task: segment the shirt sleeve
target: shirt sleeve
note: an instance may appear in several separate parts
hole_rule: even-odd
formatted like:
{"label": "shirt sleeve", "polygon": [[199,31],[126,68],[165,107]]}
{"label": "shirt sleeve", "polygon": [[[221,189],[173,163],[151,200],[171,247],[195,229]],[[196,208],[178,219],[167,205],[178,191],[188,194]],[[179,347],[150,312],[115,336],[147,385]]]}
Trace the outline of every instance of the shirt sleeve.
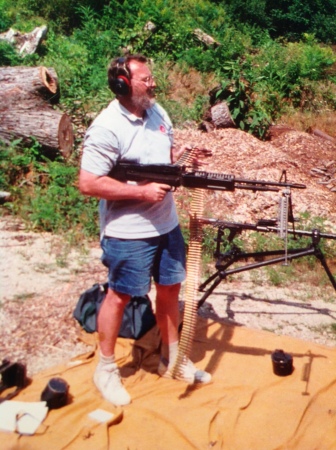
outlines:
{"label": "shirt sleeve", "polygon": [[119,154],[119,147],[117,138],[113,132],[101,126],[93,125],[87,130],[84,141],[82,158],[81,161],[81,168],[89,172],[99,176],[107,175],[115,165]]}

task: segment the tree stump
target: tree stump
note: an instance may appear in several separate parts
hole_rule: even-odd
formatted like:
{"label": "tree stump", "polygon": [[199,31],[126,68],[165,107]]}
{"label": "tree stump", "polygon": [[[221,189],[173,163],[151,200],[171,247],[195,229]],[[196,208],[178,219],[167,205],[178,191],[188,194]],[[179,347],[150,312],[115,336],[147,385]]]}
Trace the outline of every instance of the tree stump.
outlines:
{"label": "tree stump", "polygon": [[0,34],[0,39],[8,42],[14,44],[20,55],[24,56],[26,55],[35,53],[37,49],[41,43],[46,37],[47,33],[47,26],[43,25],[40,27],[36,27],[32,32],[28,33],[22,33],[18,31],[11,28],[6,32]]}
{"label": "tree stump", "polygon": [[229,108],[226,102],[221,102],[211,107],[210,112],[212,121],[216,128],[226,128],[235,127],[235,124],[231,116]]}
{"label": "tree stump", "polygon": [[210,107],[208,111],[204,115],[203,120],[199,126],[199,129],[204,130],[208,133],[214,129],[225,128],[232,128],[236,127],[231,115],[229,108],[226,102],[220,102]]}

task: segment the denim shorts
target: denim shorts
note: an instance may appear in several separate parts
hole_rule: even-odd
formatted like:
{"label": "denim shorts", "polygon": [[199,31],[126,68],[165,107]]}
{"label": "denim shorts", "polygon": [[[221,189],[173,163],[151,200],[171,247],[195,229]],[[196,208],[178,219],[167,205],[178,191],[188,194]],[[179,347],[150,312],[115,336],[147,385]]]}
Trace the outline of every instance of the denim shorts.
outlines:
{"label": "denim shorts", "polygon": [[139,296],[147,294],[150,290],[152,277],[156,283],[163,285],[172,285],[183,282],[186,276],[185,263],[186,257],[184,240],[179,226],[178,226],[170,232],[160,236],[144,239],[129,240],[110,237],[104,237],[101,242],[103,253],[101,260],[108,269],[108,284],[110,288],[117,292],[134,296]]}

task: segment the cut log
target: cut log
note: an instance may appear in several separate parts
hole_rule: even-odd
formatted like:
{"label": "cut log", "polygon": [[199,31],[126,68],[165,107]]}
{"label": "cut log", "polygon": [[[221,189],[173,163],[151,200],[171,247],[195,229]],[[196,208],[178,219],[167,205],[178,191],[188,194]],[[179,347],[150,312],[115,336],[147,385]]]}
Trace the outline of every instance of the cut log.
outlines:
{"label": "cut log", "polygon": [[63,157],[68,158],[73,150],[74,138],[72,123],[68,115],[52,109],[45,109],[37,111],[29,110],[28,111],[18,108],[0,112],[0,140],[8,143],[14,139],[21,139],[25,142],[30,142],[33,137],[44,147],[62,155]]}
{"label": "cut log", "polygon": [[307,131],[311,134],[317,137],[324,139],[333,143],[335,143],[336,141],[336,139],[335,138],[320,130],[309,127]]}
{"label": "cut log", "polygon": [[296,129],[289,126],[290,125],[282,124],[279,124],[275,125],[271,125],[268,130],[268,136],[269,140],[274,140],[278,138],[282,134],[294,131],[296,131]]}
{"label": "cut log", "polygon": [[211,36],[207,34],[203,31],[201,29],[197,28],[198,29],[195,29],[193,33],[200,41],[208,46],[212,46],[217,47],[220,45],[218,41],[217,41]]}
{"label": "cut log", "polygon": [[42,66],[36,67],[31,67],[16,66],[12,67],[0,67],[0,95],[17,88],[21,91],[27,92],[30,96],[34,96],[38,95],[44,99],[50,100],[59,96],[59,89],[57,77],[55,71]]}
{"label": "cut log", "polygon": [[0,101],[0,111],[2,111],[20,108],[22,111],[50,109],[52,108],[52,105],[38,95],[29,93],[18,86],[8,86],[7,89],[2,90],[0,89],[1,96]]}

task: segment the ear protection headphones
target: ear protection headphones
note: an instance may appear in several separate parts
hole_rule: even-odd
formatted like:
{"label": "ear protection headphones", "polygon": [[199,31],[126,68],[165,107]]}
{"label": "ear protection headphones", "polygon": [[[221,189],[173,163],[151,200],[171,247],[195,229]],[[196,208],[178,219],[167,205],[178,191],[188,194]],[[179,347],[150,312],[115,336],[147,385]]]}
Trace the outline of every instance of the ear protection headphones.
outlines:
{"label": "ear protection headphones", "polygon": [[128,95],[131,91],[131,79],[129,71],[127,67],[125,58],[119,58],[117,61],[117,65],[115,69],[115,74],[111,81],[111,90],[117,95],[123,96]]}

